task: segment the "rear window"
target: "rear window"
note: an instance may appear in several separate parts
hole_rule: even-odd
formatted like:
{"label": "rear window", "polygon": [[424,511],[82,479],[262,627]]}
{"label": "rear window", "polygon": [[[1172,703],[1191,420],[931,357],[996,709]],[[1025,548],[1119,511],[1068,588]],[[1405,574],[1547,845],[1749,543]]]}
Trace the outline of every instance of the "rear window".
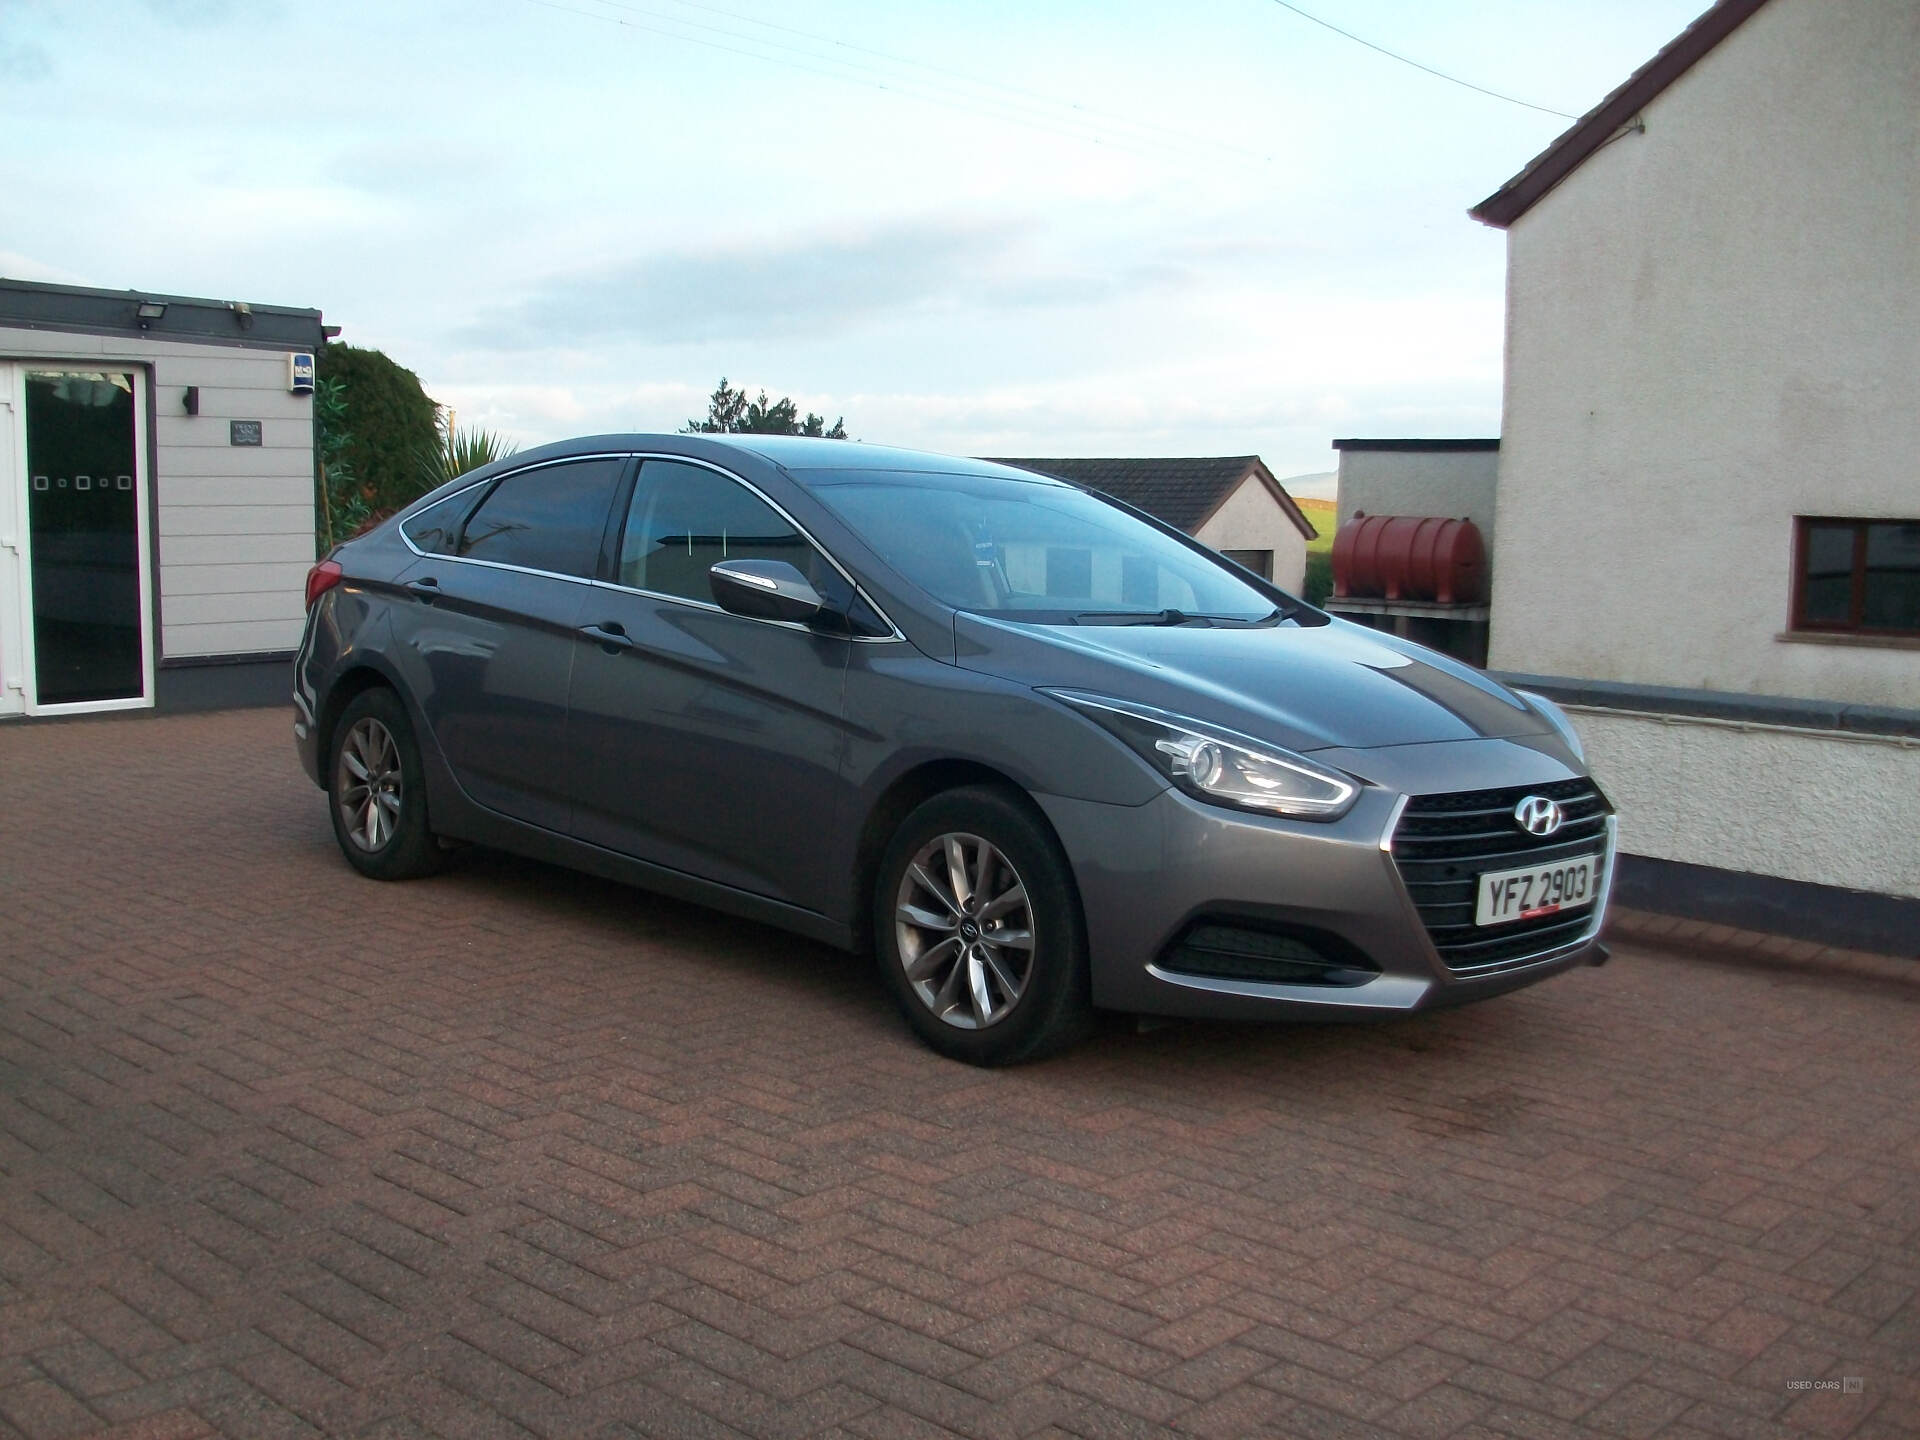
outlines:
{"label": "rear window", "polygon": [[423,509],[402,522],[402,531],[417,549],[428,554],[454,554],[457,546],[461,521],[480,493],[480,486],[472,486]]}
{"label": "rear window", "polygon": [[509,475],[498,483],[466,521],[456,553],[467,558],[566,575],[590,578],[595,572],[611,504],[626,462],[620,459],[593,459],[538,467]]}

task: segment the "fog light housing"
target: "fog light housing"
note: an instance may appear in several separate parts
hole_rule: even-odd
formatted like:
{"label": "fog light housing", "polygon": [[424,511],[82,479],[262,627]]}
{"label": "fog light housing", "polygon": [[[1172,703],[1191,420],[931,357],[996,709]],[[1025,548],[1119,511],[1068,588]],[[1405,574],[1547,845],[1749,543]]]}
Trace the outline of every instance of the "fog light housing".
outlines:
{"label": "fog light housing", "polygon": [[1160,955],[1158,967],[1171,973],[1242,982],[1351,988],[1371,982],[1382,973],[1379,967],[1340,937],[1303,927],[1268,926],[1226,917],[1201,919],[1187,927]]}

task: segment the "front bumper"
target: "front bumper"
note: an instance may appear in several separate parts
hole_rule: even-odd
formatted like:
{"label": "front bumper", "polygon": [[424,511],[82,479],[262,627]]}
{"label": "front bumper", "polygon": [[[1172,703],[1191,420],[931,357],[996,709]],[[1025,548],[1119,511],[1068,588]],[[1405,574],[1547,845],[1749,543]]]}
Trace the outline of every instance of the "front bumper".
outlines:
{"label": "front bumper", "polygon": [[[1331,824],[1273,819],[1204,804],[1170,788],[1145,805],[1130,807],[1038,796],[1072,860],[1089,930],[1094,1004],[1123,1012],[1214,1019],[1342,1019],[1447,1006],[1499,994],[1604,957],[1599,942],[1614,865],[1616,827],[1608,817],[1601,878],[1590,921],[1571,942],[1470,973],[1455,973],[1441,958],[1394,862],[1390,844],[1403,802],[1395,790],[1369,786],[1350,814]],[[1291,983],[1195,974],[1170,961],[1169,948],[1197,924],[1223,924],[1327,939],[1339,953],[1356,954],[1379,973],[1360,984]],[[1577,773],[1517,757],[1478,755],[1473,780],[1525,785],[1575,778]],[[1451,776],[1428,790],[1455,789]],[[1494,747],[1503,741],[1458,743]]]}

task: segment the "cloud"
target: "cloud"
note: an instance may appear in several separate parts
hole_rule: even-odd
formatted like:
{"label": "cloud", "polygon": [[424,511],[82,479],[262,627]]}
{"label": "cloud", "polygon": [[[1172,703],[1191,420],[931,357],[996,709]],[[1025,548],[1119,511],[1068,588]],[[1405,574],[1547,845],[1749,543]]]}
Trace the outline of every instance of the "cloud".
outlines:
{"label": "cloud", "polygon": [[[1046,454],[1173,455],[1261,453],[1280,475],[1323,474],[1332,465],[1331,437],[1351,433],[1489,434],[1498,431],[1498,398],[1467,384],[1381,385],[1336,381],[1275,392],[1256,374],[1189,370],[1179,366],[1138,373],[1101,372],[1042,383],[964,389],[793,391],[802,409],[845,416],[851,433],[861,439],[953,454],[1036,455]],[[573,384],[492,380],[476,375],[458,383],[428,383],[434,398],[457,407],[460,423],[504,431],[525,446],[592,432],[671,431],[706,407],[706,385],[687,382],[640,383],[585,379]]]}
{"label": "cloud", "polygon": [[871,316],[960,299],[979,290],[1013,238],[1013,227],[960,221],[915,223],[759,245],[660,253],[605,270],[555,277],[524,300],[498,308],[458,338],[467,344],[500,349],[575,347],[611,339],[656,344],[752,339],[845,331]]}
{"label": "cloud", "polygon": [[51,57],[46,47],[21,33],[30,27],[39,6],[30,6],[23,0],[0,0],[0,77],[12,81],[34,81],[49,77],[54,72]]}
{"label": "cloud", "polygon": [[85,285],[91,283],[77,274],[36,260],[32,257],[11,251],[0,250],[0,276],[12,279],[56,284]]}
{"label": "cloud", "polygon": [[437,203],[454,194],[472,203],[477,175],[486,177],[484,189],[487,198],[495,202],[510,191],[515,167],[513,157],[502,154],[499,146],[412,136],[361,141],[341,148],[322,167],[327,180],[345,188],[383,197],[399,197]]}
{"label": "cloud", "polygon": [[848,332],[869,322],[925,312],[1086,307],[1197,283],[1191,266],[1161,261],[1103,266],[1080,259],[1064,266],[1034,255],[1041,238],[1030,225],[1011,221],[931,220],[751,245],[657,253],[626,264],[551,278],[524,299],[496,307],[454,337],[462,344],[488,350],[595,349],[609,342],[652,346],[820,337]]}
{"label": "cloud", "polygon": [[1106,271],[1096,269],[1026,270],[1000,278],[986,287],[981,296],[988,304],[1005,308],[1023,309],[1091,306],[1138,298],[1149,293],[1190,288],[1201,282],[1199,274],[1185,265],[1157,261]]}
{"label": "cloud", "polygon": [[34,81],[50,77],[53,69],[50,57],[42,46],[26,42],[13,42],[0,37],[0,77],[18,81]]}
{"label": "cloud", "polygon": [[536,444],[552,439],[597,432],[640,431],[677,428],[683,418],[705,411],[708,393],[693,383],[579,384],[512,382],[498,383],[483,381],[430,382],[427,389],[436,401],[455,410],[459,425],[501,431],[517,442]]}
{"label": "cloud", "polygon": [[[227,21],[234,13],[233,0],[145,0],[145,8],[161,23],[192,29],[199,29],[217,26]],[[278,7],[252,0],[249,19],[263,18]]]}

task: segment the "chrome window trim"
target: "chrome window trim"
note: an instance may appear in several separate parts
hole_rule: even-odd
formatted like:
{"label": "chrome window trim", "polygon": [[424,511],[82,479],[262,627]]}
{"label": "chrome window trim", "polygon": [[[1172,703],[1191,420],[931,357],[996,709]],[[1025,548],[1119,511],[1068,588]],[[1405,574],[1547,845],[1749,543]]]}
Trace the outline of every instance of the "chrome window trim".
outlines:
{"label": "chrome window trim", "polygon": [[[404,544],[417,556],[423,558],[442,558],[435,553],[422,551],[412,540],[406,529],[411,520],[442,503],[455,499],[488,483],[483,481],[477,481],[427,503],[417,503],[396,517],[396,528]],[[446,556],[443,558],[460,558],[455,556]]]}
{"label": "chrome window trim", "polygon": [[[489,481],[480,481],[430,502],[436,505],[482,485],[494,486],[514,476],[555,465],[595,459],[661,459],[705,468],[743,487],[780,516],[845,579],[855,592],[889,628],[888,636],[840,636],[856,644],[892,644],[906,641],[899,627],[825,546],[781,505],[749,481],[719,465],[697,457],[661,452],[597,452],[555,458],[512,470]],[[416,557],[557,579],[718,613],[735,614],[714,603],[598,579],[458,555],[422,551],[412,541],[404,526],[418,511],[402,513],[395,526],[403,543]],[[739,619],[809,634],[821,633],[803,623],[736,614]]]}
{"label": "chrome window trim", "polygon": [[409,521],[424,510],[483,486],[495,488],[509,478],[552,466],[589,460],[610,459],[625,460],[631,458],[631,452],[594,452],[554,458],[521,466],[486,480],[480,480],[401,513],[396,519],[396,529],[406,547],[417,557],[425,559],[443,559],[521,573],[592,583],[591,576],[580,576],[458,555],[422,551],[412,541],[405,528]]}
{"label": "chrome window trim", "polygon": [[448,561],[468,566],[473,566],[511,573],[558,580],[589,587],[596,583],[592,578],[493,561],[458,556],[427,553],[421,557],[433,561]]}
{"label": "chrome window trim", "polygon": [[[708,470],[741,486],[780,516],[847,581],[854,591],[890,629],[887,636],[845,636],[854,643],[899,643],[906,638],[892,619],[872,598],[824,544],[779,503],[750,481],[713,462],[697,457],[662,452],[641,451],[630,453],[641,461],[656,459],[690,465]],[[596,587],[687,605],[695,608],[733,614],[714,603],[609,581],[593,580]],[[776,620],[752,616],[738,616],[762,624],[814,634],[820,633],[800,622]]]}

